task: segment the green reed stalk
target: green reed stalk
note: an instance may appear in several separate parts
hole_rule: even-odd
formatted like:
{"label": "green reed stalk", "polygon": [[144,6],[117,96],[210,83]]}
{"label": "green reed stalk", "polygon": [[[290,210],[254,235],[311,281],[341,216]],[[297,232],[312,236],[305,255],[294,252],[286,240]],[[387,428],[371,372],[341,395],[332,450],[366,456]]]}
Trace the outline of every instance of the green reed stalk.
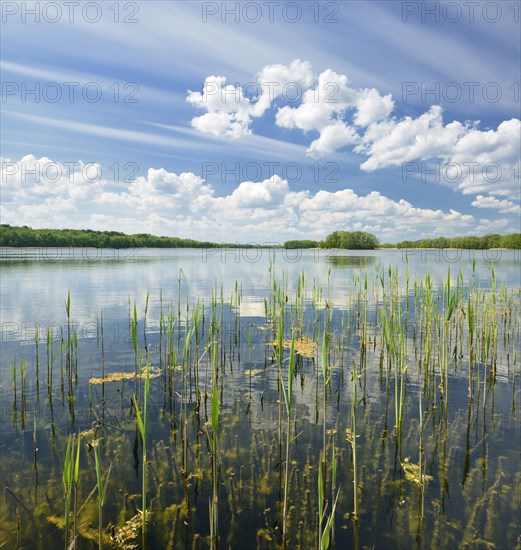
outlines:
{"label": "green reed stalk", "polygon": [[64,516],[65,518],[65,549],[69,548],[70,540],[70,521],[71,505],[73,494],[75,503],[74,508],[73,537],[73,541],[76,537],[76,498],[79,475],[79,465],[81,445],[80,442],[80,436],[76,437],[72,435],[68,437],[66,452],[64,459],[62,478],[64,488],[65,510]]}
{"label": "green reed stalk", "polygon": [[71,357],[72,353],[71,345],[72,347],[71,336],[71,327],[70,320],[71,306],[70,289],[67,296],[67,300],[65,303],[66,312],[67,316],[67,331],[66,354],[66,367],[70,372],[71,366]]}
{"label": "green reed stalk", "polygon": [[323,397],[322,401],[323,407],[323,424],[322,428],[323,436],[323,443],[322,460],[319,467],[323,469],[323,482],[324,486],[327,486],[327,460],[326,456],[327,450],[326,432],[327,422],[326,418],[327,414],[327,389],[329,385],[331,377],[329,369],[329,362],[328,358],[329,348],[329,326],[328,321],[331,322],[332,309],[331,307],[329,319],[325,314],[324,319],[321,350],[322,356],[322,367],[323,383],[322,387],[323,393]]}
{"label": "green reed stalk", "polygon": [[[332,466],[331,477],[331,502],[335,502],[336,498],[335,495],[335,491],[338,497],[340,489],[336,490],[337,476],[337,459],[335,446],[333,441],[331,453],[331,462]],[[334,524],[335,506],[333,506],[331,515],[332,519],[330,533],[331,531],[331,540],[334,545],[335,532],[334,531]]]}
{"label": "green reed stalk", "polygon": [[188,378],[189,362],[191,339],[194,332],[193,326],[186,334],[184,344],[182,358],[183,387],[182,391],[181,408],[182,434],[183,452],[183,470],[185,481],[185,487],[187,487],[188,475],[188,416],[186,411],[188,400],[188,386],[187,382]]}
{"label": "green reed stalk", "polygon": [[401,433],[403,418],[403,411],[405,399],[405,377],[408,366],[405,359],[405,336],[402,331],[400,334],[400,381],[399,404],[398,429],[401,435]]}
{"label": "green reed stalk", "polygon": [[103,549],[103,507],[105,499],[108,480],[108,476],[110,475],[110,466],[107,475],[107,479],[104,481],[101,469],[101,466],[99,454],[99,440],[92,442],[92,447],[94,454],[95,462],[96,480],[98,496],[98,546],[99,550]]}
{"label": "green reed stalk", "polygon": [[21,384],[21,388],[22,402],[24,403],[26,400],[26,367],[24,359],[23,360],[23,356],[20,361],[20,370]]}
{"label": "green reed stalk", "polygon": [[472,297],[470,291],[469,293],[467,303],[467,314],[468,332],[468,343],[469,365],[469,396],[472,397],[473,393],[473,383],[474,361],[474,343],[475,323],[475,319],[473,303]]}
{"label": "green reed stalk", "polygon": [[145,302],[144,315],[143,328],[143,334],[146,341],[146,323],[148,310],[149,302],[149,292],[148,290],[146,295]]}
{"label": "green reed stalk", "polygon": [[136,418],[142,441],[142,508],[141,512],[142,524],[142,548],[146,549],[146,532],[147,510],[147,425],[147,415],[150,384],[149,365],[148,362],[145,366],[145,380],[143,402],[143,413],[142,415],[135,394],[133,397],[133,401],[136,412]]}
{"label": "green reed stalk", "polygon": [[74,373],[75,371],[74,378],[76,385],[78,381],[77,365],[78,361],[78,337],[76,329],[73,329],[72,341],[73,351],[73,357]]}
{"label": "green reed stalk", "polygon": [[283,534],[284,546],[287,542],[287,513],[288,507],[289,485],[290,454],[292,397],[295,357],[295,345],[294,338],[292,338],[287,378],[287,389],[285,385],[282,372],[282,367],[279,363],[279,371],[280,383],[283,394],[287,417],[286,436],[286,448],[285,471],[284,491],[283,514]]}
{"label": "green reed stalk", "polygon": [[[319,506],[318,515],[319,534],[318,543],[318,550],[328,550],[330,546],[332,530],[334,522],[334,518],[339,494],[339,490],[332,504],[331,514],[327,517],[327,502],[325,499],[325,491],[322,471],[322,467],[319,465],[318,472],[318,508]],[[321,451],[320,460],[321,465],[325,460]],[[333,463],[335,464],[335,459],[333,459]],[[336,465],[334,470],[336,473]]]}
{"label": "green reed stalk", "polygon": [[252,366],[251,359],[253,346],[252,345],[252,324],[249,324],[245,330],[245,334],[248,345],[248,356],[249,378],[249,393],[248,414],[251,406],[252,396]]}
{"label": "green reed stalk", "polygon": [[54,358],[55,358],[53,346],[53,331],[51,327],[48,327],[47,332],[46,350],[47,356],[47,384],[50,391],[52,388],[53,366]]}
{"label": "green reed stalk", "polygon": [[212,497],[209,504],[210,516],[210,546],[212,550],[217,549],[219,537],[218,508],[218,439],[219,417],[219,399],[218,376],[218,368],[217,341],[215,338],[212,343],[212,399],[211,420],[210,424],[211,428],[211,434],[207,431],[211,451],[212,471]]}
{"label": "green reed stalk", "polygon": [[131,331],[132,337],[132,341],[134,353],[135,371],[137,375],[138,363],[138,359],[137,361],[138,353],[138,346],[137,329],[138,325],[137,318],[137,311],[136,302],[134,301],[133,313]]}
{"label": "green reed stalk", "polygon": [[36,384],[37,398],[39,398],[39,327],[37,322],[35,325],[35,358],[36,380]]}
{"label": "green reed stalk", "polygon": [[358,520],[358,476],[357,453],[357,424],[356,419],[357,397],[357,382],[356,367],[353,362],[353,368],[352,401],[352,408],[351,412],[352,420],[352,429],[351,441],[353,457],[353,495],[354,501],[353,505],[354,519],[356,523]]}
{"label": "green reed stalk", "polygon": [[[100,312],[100,327],[101,349],[101,374],[103,380],[105,377],[105,351],[104,338],[103,317],[103,311]],[[102,401],[105,402],[104,392],[105,386],[103,382],[102,387]]]}
{"label": "green reed stalk", "polygon": [[442,367],[442,385],[446,407],[448,407],[448,379],[449,357],[449,324],[452,316],[458,304],[459,296],[459,280],[457,279],[454,291],[451,291],[450,268],[449,268],[447,277],[445,290],[446,292],[445,301],[447,309],[443,326],[443,337],[444,341]]}
{"label": "green reed stalk", "polygon": [[424,515],[424,502],[426,482],[425,475],[425,454],[423,444],[423,416],[422,397],[422,393],[420,389],[419,394],[419,468],[421,487],[422,500],[421,505],[421,517],[423,521]]}
{"label": "green reed stalk", "polygon": [[34,409],[33,410],[33,448],[34,460],[33,464],[35,472],[36,478],[36,485],[38,485],[38,473],[37,454],[38,450],[37,443],[37,438],[36,417],[36,413]]}
{"label": "green reed stalk", "polygon": [[[193,329],[195,337],[195,355],[197,359],[199,352],[200,340],[201,310],[203,307],[198,299],[197,303],[194,308],[192,318],[193,316]],[[196,404],[197,410],[199,410],[200,400],[199,377],[199,366],[198,361],[196,361],[194,367],[195,382]]]}

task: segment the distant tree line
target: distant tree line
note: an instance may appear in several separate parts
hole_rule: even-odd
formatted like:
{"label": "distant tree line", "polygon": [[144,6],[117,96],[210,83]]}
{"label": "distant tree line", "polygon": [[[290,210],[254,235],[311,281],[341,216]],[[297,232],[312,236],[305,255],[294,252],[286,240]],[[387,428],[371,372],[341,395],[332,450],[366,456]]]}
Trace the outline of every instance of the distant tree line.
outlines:
{"label": "distant tree line", "polygon": [[129,234],[113,231],[97,231],[86,229],[33,229],[27,226],[17,227],[6,224],[0,224],[0,246],[7,247],[84,247],[121,249],[126,248],[201,248],[224,247],[258,247],[258,245],[220,244],[207,241],[200,241],[175,237],[156,236],[145,233],[135,234]]}
{"label": "distant tree line", "polygon": [[[130,234],[114,231],[98,231],[87,229],[35,229],[25,226],[11,226],[7,224],[0,224],[0,246],[7,247],[82,247],[105,248],[193,248],[234,247],[257,248],[264,246],[258,244],[218,243],[176,237],[156,236],[146,233]],[[521,249],[521,233],[516,233],[502,236],[498,234],[487,235],[483,237],[474,236],[450,238],[442,237],[412,241],[403,241],[396,244],[379,244],[378,239],[373,234],[361,231],[350,232],[346,231],[334,231],[322,241],[308,240],[294,240],[286,241],[283,246],[287,249],[306,248],[335,248],[357,250],[366,250],[380,248],[448,248],[481,249],[498,248]]]}
{"label": "distant tree line", "polygon": [[517,233],[506,235],[493,234],[480,237],[473,236],[449,238],[442,237],[412,241],[403,241],[396,244],[385,243],[380,245],[377,238],[372,234],[360,231],[351,232],[345,231],[335,231],[326,237],[323,241],[303,240],[291,240],[284,243],[284,248],[334,248],[355,250],[360,249],[393,248],[449,248],[472,249],[483,249],[498,248],[521,249],[521,234]]}
{"label": "distant tree line", "polygon": [[379,242],[376,236],[370,233],[361,231],[350,232],[346,231],[335,231],[328,236],[320,244],[321,248],[335,248],[355,250],[368,250],[377,248]]}
{"label": "distant tree line", "polygon": [[521,249],[521,234],[515,233],[502,236],[498,234],[492,234],[481,237],[473,236],[449,238],[443,237],[424,239],[413,241],[406,240],[395,245],[391,244],[384,244],[379,247],[384,248],[449,248],[472,249],[487,249],[496,248]]}
{"label": "distant tree line", "polygon": [[283,247],[286,249],[301,249],[318,248],[320,244],[320,241],[308,240],[289,240],[284,243]]}
{"label": "distant tree line", "polygon": [[334,231],[322,241],[304,240],[292,240],[284,243],[284,248],[333,248],[357,250],[360,249],[374,249],[378,247],[378,239],[372,234],[361,231],[350,232],[346,231]]}

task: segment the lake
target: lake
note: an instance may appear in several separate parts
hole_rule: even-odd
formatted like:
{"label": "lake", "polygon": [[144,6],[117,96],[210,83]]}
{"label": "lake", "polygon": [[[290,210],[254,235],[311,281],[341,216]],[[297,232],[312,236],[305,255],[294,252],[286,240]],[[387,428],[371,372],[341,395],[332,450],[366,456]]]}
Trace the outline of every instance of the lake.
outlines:
{"label": "lake", "polygon": [[[418,250],[345,251],[258,249],[174,249],[103,250],[99,249],[0,249],[1,318],[0,395],[2,435],[0,443],[0,548],[64,548],[74,539],[77,548],[280,548],[342,548],[521,547],[520,388],[520,251]],[[78,479],[71,473],[78,456]]]}

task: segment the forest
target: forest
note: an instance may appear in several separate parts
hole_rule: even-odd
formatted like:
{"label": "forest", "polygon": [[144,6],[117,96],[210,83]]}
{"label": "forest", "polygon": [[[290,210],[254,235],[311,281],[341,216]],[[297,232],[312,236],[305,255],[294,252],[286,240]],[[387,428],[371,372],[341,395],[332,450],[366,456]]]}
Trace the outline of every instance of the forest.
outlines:
{"label": "forest", "polygon": [[521,233],[515,233],[502,236],[498,234],[485,235],[484,237],[471,236],[450,238],[442,237],[412,241],[403,241],[395,245],[389,244],[380,245],[381,248],[449,248],[472,249],[489,249],[496,248],[517,249],[521,248]]}
{"label": "forest", "polygon": [[291,240],[284,243],[284,248],[334,248],[355,250],[362,249],[394,248],[403,249],[431,248],[442,249],[450,248],[467,249],[491,249],[495,248],[516,249],[521,249],[521,234],[517,233],[505,235],[493,234],[480,237],[476,236],[455,237],[451,238],[443,237],[417,240],[413,241],[407,240],[394,244],[388,243],[379,244],[378,239],[370,233],[359,231],[352,232],[342,231],[335,231],[326,237],[323,241],[300,240]]}
{"label": "forest", "polygon": [[[121,249],[126,248],[207,248],[218,247],[265,248],[265,246],[254,243],[219,243],[175,237],[157,236],[146,233],[130,234],[114,231],[98,231],[87,229],[33,229],[27,226],[11,226],[7,224],[0,224],[0,247],[84,247]],[[370,250],[380,248],[441,248],[486,249],[496,248],[521,249],[521,233],[505,235],[493,234],[481,237],[473,236],[446,238],[442,237],[412,241],[408,240],[393,244],[388,243],[380,244],[376,236],[365,231],[334,231],[321,241],[311,240],[288,240],[282,246],[287,249],[308,248],[334,248],[354,250]]]}
{"label": "forest", "polygon": [[156,236],[147,233],[129,234],[113,231],[98,231],[87,229],[35,229],[25,226],[20,227],[0,224],[0,246],[7,247],[84,247],[121,249],[126,248],[201,248],[224,247],[255,247],[259,245],[240,245],[236,243],[219,244],[207,241],[201,241],[176,237]]}

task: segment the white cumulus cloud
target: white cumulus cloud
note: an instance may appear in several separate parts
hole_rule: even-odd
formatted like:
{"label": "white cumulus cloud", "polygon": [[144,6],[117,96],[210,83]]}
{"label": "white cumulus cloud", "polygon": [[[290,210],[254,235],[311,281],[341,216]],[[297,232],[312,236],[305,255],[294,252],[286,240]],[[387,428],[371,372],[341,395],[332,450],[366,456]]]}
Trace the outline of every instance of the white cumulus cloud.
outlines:
{"label": "white cumulus cloud", "polygon": [[[54,161],[45,157],[39,158],[29,155],[16,162],[2,163],[2,183],[11,195],[3,204],[1,212],[3,223],[41,227],[73,227],[171,235],[222,242],[280,242],[292,238],[306,238],[321,239],[334,230],[362,230],[374,233],[383,241],[395,242],[410,237],[418,238],[431,235],[483,234],[485,230],[515,230],[515,225],[507,220],[490,220],[460,212],[454,208],[442,209],[421,208],[404,199],[395,200],[376,191],[361,195],[348,187],[337,191],[293,191],[287,181],[278,175],[259,181],[243,181],[226,194],[218,195],[216,186],[192,172],[174,173],[162,168],[151,168],[132,182],[116,185],[107,178],[92,183],[94,191],[84,191],[85,182],[63,182],[56,187],[42,181],[29,183],[21,176],[20,162],[28,162],[31,167]],[[513,213],[514,203],[480,195],[473,204],[479,208],[494,208],[502,212]],[[39,193],[30,193],[31,186],[40,185]],[[77,194],[76,186],[83,191]]]}
{"label": "white cumulus cloud", "polygon": [[470,204],[478,208],[489,208],[498,210],[498,212],[503,213],[512,213],[521,214],[521,207],[520,205],[508,200],[500,200],[493,196],[489,196],[477,195],[476,199]]}
{"label": "white cumulus cloud", "polygon": [[[514,118],[501,122],[496,129],[481,129],[479,121],[444,121],[443,109],[437,104],[415,117],[394,115],[395,104],[391,94],[383,94],[377,89],[358,89],[352,86],[347,76],[328,68],[315,77],[310,63],[297,59],[288,65],[267,65],[257,75],[253,83],[228,85],[225,76],[207,76],[202,92],[189,92],[186,100],[199,108],[205,109],[206,113],[192,119],[192,126],[201,132],[219,136],[239,138],[252,133],[251,125],[254,118],[263,116],[276,102],[275,124],[279,127],[311,134],[307,154],[312,157],[323,157],[347,148],[366,157],[359,168],[369,172],[413,162],[433,163],[442,177],[434,178],[466,194],[489,193],[511,198],[517,193],[519,182],[521,131],[521,120]],[[296,101],[288,91],[301,91]],[[252,88],[258,92],[250,98]]]}
{"label": "white cumulus cloud", "polygon": [[270,108],[273,101],[282,94],[288,96],[299,95],[302,88],[310,86],[313,78],[310,64],[296,59],[288,66],[277,64],[265,66],[258,74],[256,80],[242,84],[228,84],[225,76],[209,76],[205,79],[202,92],[189,90],[186,100],[191,104],[208,112],[192,119],[192,126],[199,131],[217,136],[230,137],[236,139],[251,133],[250,126],[253,118],[262,116]]}

